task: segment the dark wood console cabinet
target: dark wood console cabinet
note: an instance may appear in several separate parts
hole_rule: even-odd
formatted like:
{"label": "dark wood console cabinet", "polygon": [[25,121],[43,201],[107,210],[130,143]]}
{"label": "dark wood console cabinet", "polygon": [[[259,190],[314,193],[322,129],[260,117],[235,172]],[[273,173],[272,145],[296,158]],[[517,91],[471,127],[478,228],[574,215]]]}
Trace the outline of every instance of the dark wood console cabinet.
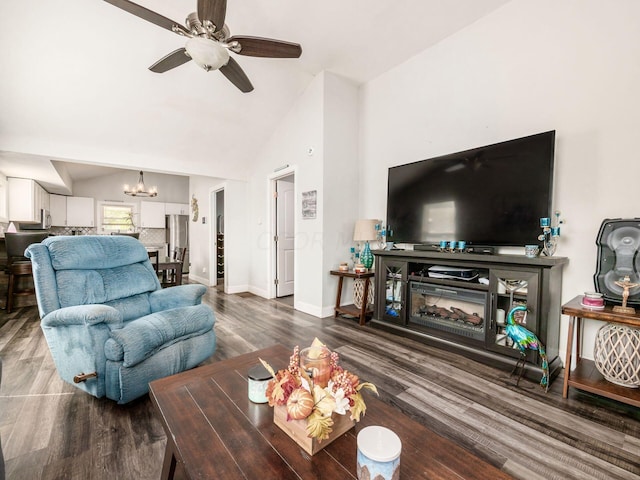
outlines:
{"label": "dark wood console cabinet", "polygon": [[[557,376],[562,366],[559,351],[561,304],[562,270],[568,259],[564,257],[543,257],[529,258],[522,255],[492,255],[431,251],[379,250],[374,252],[376,263],[375,290],[375,310],[371,325],[436,346],[459,353],[479,361],[502,368],[513,368],[521,355],[505,335],[503,318],[513,303],[527,304],[527,316],[519,320],[525,327],[535,333],[546,348],[551,379]],[[541,360],[537,352],[529,351],[527,357],[525,376],[539,381],[541,375]],[[451,270],[459,270],[470,277],[465,280],[447,273]],[[428,269],[432,267],[438,267],[435,273]]]}

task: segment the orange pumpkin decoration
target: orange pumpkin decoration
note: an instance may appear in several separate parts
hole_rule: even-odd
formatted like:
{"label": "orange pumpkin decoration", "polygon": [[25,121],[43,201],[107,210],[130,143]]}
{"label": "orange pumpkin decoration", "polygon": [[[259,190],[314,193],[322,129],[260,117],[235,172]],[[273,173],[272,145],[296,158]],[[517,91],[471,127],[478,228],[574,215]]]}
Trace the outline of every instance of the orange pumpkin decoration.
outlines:
{"label": "orange pumpkin decoration", "polygon": [[290,395],[286,405],[287,412],[290,418],[296,420],[304,419],[309,416],[313,409],[314,401],[312,394],[303,388],[296,388]]}

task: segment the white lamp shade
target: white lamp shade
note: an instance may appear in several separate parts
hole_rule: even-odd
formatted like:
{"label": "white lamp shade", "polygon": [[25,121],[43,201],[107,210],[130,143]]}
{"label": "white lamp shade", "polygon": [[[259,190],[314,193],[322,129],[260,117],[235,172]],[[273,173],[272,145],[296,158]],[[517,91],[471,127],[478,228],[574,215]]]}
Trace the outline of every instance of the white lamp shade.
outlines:
{"label": "white lamp shade", "polygon": [[212,40],[200,37],[193,37],[186,42],[185,49],[194,62],[205,70],[215,70],[227,64],[229,60],[229,52],[227,48]]}
{"label": "white lamp shade", "polygon": [[353,241],[369,241],[377,239],[377,232],[375,227],[380,221],[376,219],[365,219],[361,220],[357,220],[355,225]]}

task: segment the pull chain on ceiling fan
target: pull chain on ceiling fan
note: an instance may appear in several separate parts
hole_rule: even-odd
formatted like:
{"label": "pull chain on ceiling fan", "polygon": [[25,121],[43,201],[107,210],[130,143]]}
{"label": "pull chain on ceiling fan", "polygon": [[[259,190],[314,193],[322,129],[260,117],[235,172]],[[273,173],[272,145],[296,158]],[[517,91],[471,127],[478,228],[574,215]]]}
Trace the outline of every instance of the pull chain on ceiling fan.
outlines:
{"label": "pull chain on ceiling fan", "polygon": [[188,15],[184,26],[142,6],[127,0],[104,0],[107,2],[132,14],[182,36],[188,37],[185,47],[175,50],[153,64],[149,69],[157,73],[162,73],[179,66],[193,59],[196,64],[205,70],[218,70],[241,91],[246,93],[253,90],[253,86],[242,69],[229,52],[240,55],[275,58],[299,58],[303,50],[299,44],[267,38],[247,36],[230,36],[230,31],[225,23],[227,0],[197,0],[197,11]]}

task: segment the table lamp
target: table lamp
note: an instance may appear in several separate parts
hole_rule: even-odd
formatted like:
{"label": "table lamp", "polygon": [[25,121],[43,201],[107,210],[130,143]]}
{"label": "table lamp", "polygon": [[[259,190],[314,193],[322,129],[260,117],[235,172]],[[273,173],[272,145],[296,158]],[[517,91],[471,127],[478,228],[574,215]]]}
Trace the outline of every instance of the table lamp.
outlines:
{"label": "table lamp", "polygon": [[355,226],[353,240],[357,242],[365,242],[364,247],[360,255],[360,262],[368,269],[372,267],[373,263],[373,255],[370,249],[369,241],[375,240],[377,237],[376,224],[380,223],[379,220],[373,219],[364,219],[362,220],[357,220]]}

